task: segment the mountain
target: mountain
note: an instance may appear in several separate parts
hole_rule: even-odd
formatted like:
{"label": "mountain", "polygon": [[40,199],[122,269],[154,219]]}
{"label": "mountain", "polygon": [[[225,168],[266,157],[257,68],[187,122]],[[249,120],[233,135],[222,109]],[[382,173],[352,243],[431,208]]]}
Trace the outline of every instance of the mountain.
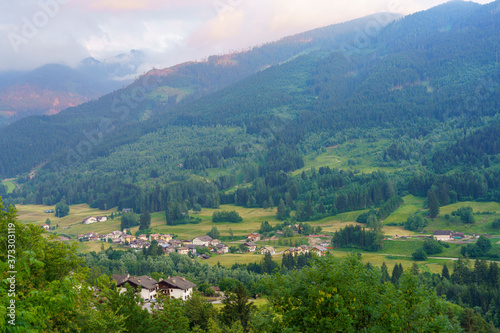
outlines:
{"label": "mountain", "polygon": [[[86,202],[98,208],[115,206],[154,211],[166,210],[169,205],[217,207],[219,203],[233,203],[250,207],[263,207],[265,202],[283,202],[299,216],[309,206],[306,221],[315,211],[317,216],[381,205],[399,193],[425,194],[429,189],[444,188],[440,193],[460,200],[498,198],[500,192],[497,149],[499,138],[494,138],[473,157],[474,165],[486,159],[490,162],[482,169],[468,169],[471,158],[460,142],[474,142],[498,122],[500,69],[496,55],[500,45],[498,1],[487,5],[452,2],[404,18],[373,16],[297,35],[244,52],[210,57],[206,62],[181,64],[167,69],[150,71],[126,88],[52,116],[32,116],[8,125],[0,134],[0,143],[5,153],[1,156],[0,173],[5,177],[17,177],[23,188],[11,197],[30,203],[54,204],[63,198],[69,203]],[[433,156],[443,156],[447,164],[445,169],[435,165],[443,160]],[[455,151],[461,156],[456,159],[442,151]]]}
{"label": "mountain", "polygon": [[48,115],[55,114],[69,107],[73,107],[97,98],[120,88],[133,81],[128,77],[134,75],[143,60],[143,56],[141,52],[133,50],[128,54],[123,54],[100,61],[93,58],[85,59],[75,68],[57,64],[49,64],[28,72],[10,72],[0,73],[0,127],[30,115]]}

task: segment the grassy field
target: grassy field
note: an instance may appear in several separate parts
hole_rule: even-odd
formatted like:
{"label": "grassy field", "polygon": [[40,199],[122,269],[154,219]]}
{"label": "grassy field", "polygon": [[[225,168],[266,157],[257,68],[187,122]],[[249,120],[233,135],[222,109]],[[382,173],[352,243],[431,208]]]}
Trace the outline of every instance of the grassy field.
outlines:
{"label": "grassy field", "polygon": [[376,143],[371,143],[366,140],[358,139],[360,140],[352,140],[342,144],[327,148],[323,148],[323,152],[311,154],[304,158],[304,167],[291,173],[297,175],[312,168],[327,167],[333,168],[368,173],[380,171],[392,172],[400,168],[389,166],[385,166],[380,157],[385,149],[391,145],[392,141],[385,139],[378,140]]}
{"label": "grassy field", "polygon": [[84,218],[92,216],[98,216],[109,215],[114,212],[116,212],[116,209],[112,209],[104,211],[91,208],[85,204],[80,204],[78,205],[71,205],[69,215],[61,218],[55,217],[55,213],[44,213],[45,210],[55,209],[53,208],[55,207],[38,205],[18,205],[17,208],[19,216],[19,220],[25,223],[41,224],[46,222],[47,217],[51,220],[51,226],[60,226],[55,231],[57,232],[75,236],[83,233],[94,232],[102,234],[110,233],[115,230],[120,230],[120,218],[111,219],[105,222],[101,222],[88,225],[81,224]]}
{"label": "grassy field", "polygon": [[191,216],[201,218],[202,222],[198,224],[191,224],[172,226],[166,226],[165,216],[163,212],[152,214],[152,219],[151,226],[156,232],[175,234],[180,238],[189,239],[193,238],[197,236],[204,235],[211,230],[215,225],[222,236],[230,236],[230,230],[231,228],[235,236],[242,236],[258,230],[263,221],[267,221],[273,226],[280,222],[276,218],[276,207],[272,210],[268,209],[254,208],[248,208],[230,205],[221,205],[219,210],[236,211],[243,218],[243,222],[239,223],[214,223],[211,221],[213,213],[218,210],[214,209],[203,208],[199,214],[194,214],[194,212],[190,212]]}
{"label": "grassy field", "polygon": [[403,196],[404,204],[397,209],[397,210],[392,213],[384,220],[384,224],[393,223],[404,223],[410,215],[422,209],[425,199],[416,197],[412,195],[409,195],[404,197]]}
{"label": "grassy field", "polygon": [[[468,234],[476,233],[479,234],[489,234],[500,235],[500,230],[491,228],[491,224],[495,219],[500,218],[500,203],[496,202],[461,202],[441,207],[440,208],[440,212],[437,218],[430,220],[426,230],[451,230]],[[445,215],[447,214],[451,215],[451,213],[459,208],[469,206],[473,208],[474,216],[476,222],[473,224],[453,223],[445,219]],[[490,212],[487,214],[475,214],[479,212]]]}
{"label": "grassy field", "polygon": [[13,192],[16,187],[16,186],[13,181],[9,180],[8,181],[4,181],[1,183],[7,187],[7,194],[11,193],[12,192]]}

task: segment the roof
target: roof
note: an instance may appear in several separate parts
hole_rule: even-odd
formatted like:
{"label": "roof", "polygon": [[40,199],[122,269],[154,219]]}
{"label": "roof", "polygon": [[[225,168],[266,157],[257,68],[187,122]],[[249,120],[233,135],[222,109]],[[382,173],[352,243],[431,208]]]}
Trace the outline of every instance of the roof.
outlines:
{"label": "roof", "polygon": [[[130,277],[119,275],[113,275],[113,279],[117,280],[117,286],[123,285],[124,284],[128,282],[142,287],[146,289],[155,289],[158,282],[154,279],[146,275],[141,276],[137,277]],[[120,277],[120,280],[116,279]]]}
{"label": "roof", "polygon": [[250,246],[248,247],[253,246],[258,246],[253,242],[247,242],[243,244],[246,246]]}
{"label": "roof", "polygon": [[195,284],[188,280],[183,277],[177,276],[175,276],[168,279],[159,282],[164,282],[176,288],[180,289],[185,290],[196,287],[196,284]]}
{"label": "roof", "polygon": [[209,236],[201,236],[194,238],[204,242],[208,242],[212,241],[212,238]]}
{"label": "roof", "polygon": [[129,276],[127,275],[123,275],[113,274],[112,277],[115,281],[116,279],[117,285],[121,284],[127,280]]}
{"label": "roof", "polygon": [[448,236],[452,234],[452,232],[450,231],[434,230],[433,233],[433,235],[448,235]]}

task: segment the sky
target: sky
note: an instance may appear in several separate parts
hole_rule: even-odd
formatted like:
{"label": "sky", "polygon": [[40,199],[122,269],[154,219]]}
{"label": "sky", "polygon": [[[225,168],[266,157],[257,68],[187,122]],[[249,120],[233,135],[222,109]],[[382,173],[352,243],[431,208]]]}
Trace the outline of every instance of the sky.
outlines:
{"label": "sky", "polygon": [[[12,1],[0,0],[0,72],[12,70],[30,70],[48,63],[59,63],[75,67],[83,58],[92,57],[102,61],[116,61],[115,55],[129,52],[133,49],[142,51],[144,56],[142,65],[137,68],[137,74],[141,74],[152,68],[163,68],[187,61],[201,61],[210,55],[242,50],[290,35],[319,27],[342,22],[380,12],[392,12],[408,14],[427,9],[445,2],[441,0],[341,0],[18,0]],[[492,0],[475,0],[479,3],[487,3]]]}

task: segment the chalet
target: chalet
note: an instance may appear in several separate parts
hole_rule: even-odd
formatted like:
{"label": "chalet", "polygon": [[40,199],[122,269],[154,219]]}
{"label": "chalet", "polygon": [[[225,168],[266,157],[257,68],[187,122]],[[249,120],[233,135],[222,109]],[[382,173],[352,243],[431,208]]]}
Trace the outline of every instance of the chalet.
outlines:
{"label": "chalet", "polygon": [[452,238],[452,232],[450,231],[435,230],[434,229],[433,234],[434,239],[444,241],[453,239]]}
{"label": "chalet", "polygon": [[39,226],[47,231],[51,230],[50,229],[50,226],[44,223]]}
{"label": "chalet", "polygon": [[178,248],[177,249],[177,253],[182,254],[188,255],[187,254],[189,253],[189,249],[186,247],[180,247]]}
{"label": "chalet", "polygon": [[[227,245],[221,243],[216,246],[217,255],[218,254],[225,253],[229,252],[229,249]],[[218,252],[220,251],[221,253]]]}
{"label": "chalet", "polygon": [[251,242],[248,242],[244,243],[244,246],[247,247],[247,251],[250,252],[254,252],[256,251],[256,247],[257,245],[255,243]]}
{"label": "chalet", "polygon": [[300,252],[305,254],[308,253],[309,253],[310,249],[310,247],[306,245],[301,245],[297,248],[299,248]]}
{"label": "chalet", "polygon": [[146,234],[140,234],[142,235],[138,235],[137,238],[138,239],[146,241],[149,239],[148,236],[144,235]]}
{"label": "chalet", "polygon": [[183,245],[182,241],[175,239],[173,239],[169,241],[169,244],[174,247],[181,247]]}
{"label": "chalet", "polygon": [[299,247],[293,247],[284,251],[284,254],[291,254],[292,256],[296,256],[301,254],[303,253],[301,248]]}
{"label": "chalet", "polygon": [[121,238],[124,243],[127,242],[130,244],[131,242],[136,240],[136,237],[132,235],[124,234],[123,235],[122,233]]}
{"label": "chalet", "polygon": [[193,244],[189,244],[184,247],[188,248],[189,252],[193,253],[191,254],[196,254],[197,252],[197,248],[198,246]]}
{"label": "chalet", "polygon": [[172,252],[175,252],[175,248],[169,244],[167,243],[163,243],[165,244],[160,244],[160,247],[163,249],[164,253],[168,254]]}
{"label": "chalet", "polygon": [[201,236],[194,238],[192,242],[193,245],[204,246],[208,247],[213,239],[209,236]]}
{"label": "chalet", "polygon": [[148,248],[151,244],[147,241],[140,239],[138,239],[131,241],[130,244],[129,244],[131,248],[137,249]]}
{"label": "chalet", "polygon": [[110,233],[105,236],[106,240],[109,239],[113,239],[111,240],[118,239],[119,239],[123,233],[120,231],[114,231]]}
{"label": "chalet", "polygon": [[126,291],[125,285],[129,285],[134,288],[136,292],[140,292],[141,297],[144,299],[150,299],[157,295],[157,286],[158,282],[150,277],[145,275],[137,277],[132,277],[128,275],[118,275],[114,274],[112,277],[117,281],[117,287],[123,287],[120,289],[120,293]]}
{"label": "chalet", "polygon": [[97,218],[96,216],[97,222],[105,222],[109,219],[105,216],[98,216]]}
{"label": "chalet", "polygon": [[315,246],[310,249],[310,252],[316,254],[318,256],[322,256],[326,255],[327,251],[328,250],[324,247],[320,246]]}
{"label": "chalet", "polygon": [[215,247],[221,242],[217,239],[212,239],[210,242],[209,246]]}
{"label": "chalet", "polygon": [[164,293],[162,294],[168,295],[173,299],[175,298],[185,300],[189,298],[192,295],[193,289],[197,285],[182,277],[177,276],[162,280],[158,281],[158,291]]}
{"label": "chalet", "polygon": [[247,236],[247,240],[250,242],[253,242],[261,240],[261,235],[257,233],[252,233]]}
{"label": "chalet", "polygon": [[273,247],[269,246],[266,246],[262,248],[260,252],[262,253],[260,254],[264,254],[269,253],[272,255],[275,254],[275,249]]}

